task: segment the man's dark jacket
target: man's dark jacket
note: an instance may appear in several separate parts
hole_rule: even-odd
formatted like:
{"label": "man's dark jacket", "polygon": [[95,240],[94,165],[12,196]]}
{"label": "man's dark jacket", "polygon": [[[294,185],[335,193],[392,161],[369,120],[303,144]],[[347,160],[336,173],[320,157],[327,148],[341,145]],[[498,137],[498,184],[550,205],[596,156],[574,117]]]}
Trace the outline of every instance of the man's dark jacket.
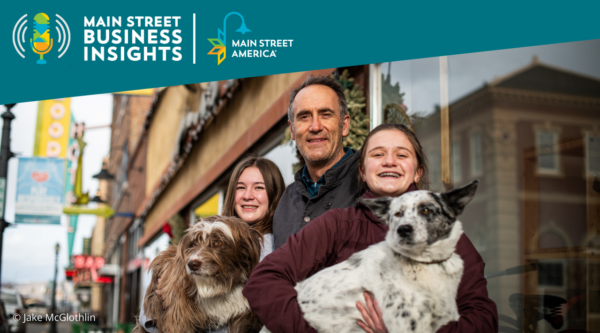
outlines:
{"label": "man's dark jacket", "polygon": [[278,248],[286,242],[289,236],[298,232],[311,221],[330,209],[352,207],[359,196],[358,180],[357,175],[359,156],[359,152],[353,149],[354,153],[340,163],[337,167],[327,170],[324,175],[326,184],[321,185],[317,196],[311,198],[302,179],[302,169],[295,174],[295,182],[289,185],[284,192],[275,211],[273,222],[274,248]]}

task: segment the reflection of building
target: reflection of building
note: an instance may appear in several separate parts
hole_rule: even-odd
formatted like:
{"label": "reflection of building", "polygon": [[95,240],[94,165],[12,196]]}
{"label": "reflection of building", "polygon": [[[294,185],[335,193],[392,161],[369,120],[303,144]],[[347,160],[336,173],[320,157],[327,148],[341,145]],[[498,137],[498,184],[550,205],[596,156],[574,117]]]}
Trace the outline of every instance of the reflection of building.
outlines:
{"label": "reflection of building", "polygon": [[[461,218],[466,232],[486,262],[486,275],[513,268],[500,277],[489,278],[488,291],[497,304],[500,315],[514,315],[508,298],[513,294],[557,296],[567,301],[568,311],[564,319],[569,328],[582,328],[597,332],[600,328],[600,292],[598,240],[600,228],[600,194],[592,189],[594,178],[600,175],[600,81],[572,72],[542,64],[535,60],[532,64],[492,82],[450,104],[451,173],[455,187],[476,179],[481,180],[477,196],[469,205]],[[416,130],[429,157],[435,189],[442,190],[440,154],[440,112],[419,121]],[[520,298],[519,302],[539,302],[538,296],[531,298]],[[516,297],[511,299],[513,309]],[[595,247],[589,245],[595,240]]]}

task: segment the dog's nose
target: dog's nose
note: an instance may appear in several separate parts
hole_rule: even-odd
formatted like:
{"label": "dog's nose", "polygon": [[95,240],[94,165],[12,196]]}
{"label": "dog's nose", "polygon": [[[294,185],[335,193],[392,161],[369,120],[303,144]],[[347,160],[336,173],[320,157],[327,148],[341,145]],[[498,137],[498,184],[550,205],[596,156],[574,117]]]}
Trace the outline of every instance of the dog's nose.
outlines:
{"label": "dog's nose", "polygon": [[198,260],[190,260],[187,265],[190,269],[190,270],[194,271],[198,270],[201,266],[202,263]]}
{"label": "dog's nose", "polygon": [[413,227],[409,225],[401,225],[397,230],[397,232],[401,238],[405,238],[409,236],[413,231]]}

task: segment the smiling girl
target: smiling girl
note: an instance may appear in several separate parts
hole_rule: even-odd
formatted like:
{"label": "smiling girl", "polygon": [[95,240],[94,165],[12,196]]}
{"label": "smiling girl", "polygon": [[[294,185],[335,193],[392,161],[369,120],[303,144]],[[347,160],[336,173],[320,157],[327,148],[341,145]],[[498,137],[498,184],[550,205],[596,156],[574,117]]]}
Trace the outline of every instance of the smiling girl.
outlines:
{"label": "smiling girl", "polygon": [[272,252],[273,244],[273,236],[272,232],[273,216],[280,198],[285,188],[285,183],[281,174],[275,163],[265,158],[254,155],[249,155],[240,161],[236,166],[230,179],[226,196],[224,201],[224,205],[222,215],[227,216],[235,216],[240,218],[249,224],[263,235],[264,241],[261,253],[260,261],[267,255]]}

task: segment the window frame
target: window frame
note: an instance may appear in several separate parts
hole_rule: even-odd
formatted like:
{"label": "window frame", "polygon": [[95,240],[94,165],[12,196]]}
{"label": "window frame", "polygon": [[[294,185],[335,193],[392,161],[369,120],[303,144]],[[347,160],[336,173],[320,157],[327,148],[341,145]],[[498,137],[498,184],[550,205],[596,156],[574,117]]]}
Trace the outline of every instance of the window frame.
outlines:
{"label": "window frame", "polygon": [[[538,175],[553,175],[560,176],[562,173],[561,164],[559,143],[560,137],[560,131],[558,128],[550,127],[534,127],[535,139],[536,161],[536,171]],[[553,135],[552,142],[552,152],[554,155],[554,163],[555,167],[551,169],[549,168],[541,168],[540,166],[539,159],[541,155],[540,152],[540,134],[545,132],[546,133],[550,133]]]}
{"label": "window frame", "polygon": [[[592,156],[591,155],[590,138],[593,137],[598,140],[596,144],[600,147],[600,132],[585,132],[585,153],[584,151],[585,157],[585,174],[587,178],[596,178],[600,177],[600,162],[598,165],[598,170],[591,170],[591,160]],[[596,158],[600,159],[600,151],[596,157]]]}

